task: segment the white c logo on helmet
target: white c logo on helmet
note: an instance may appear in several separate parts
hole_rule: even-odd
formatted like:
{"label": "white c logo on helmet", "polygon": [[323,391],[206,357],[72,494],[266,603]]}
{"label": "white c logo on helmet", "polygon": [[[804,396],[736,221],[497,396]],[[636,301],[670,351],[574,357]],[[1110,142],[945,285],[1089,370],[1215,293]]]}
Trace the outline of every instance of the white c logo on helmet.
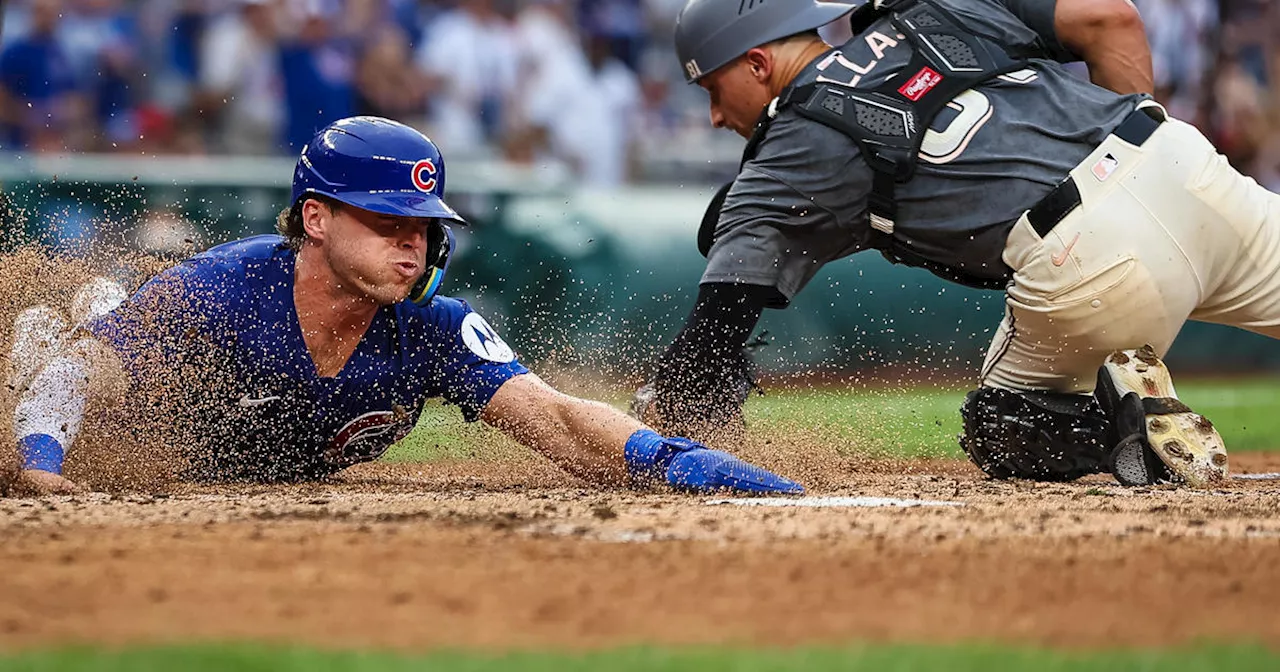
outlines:
{"label": "white c logo on helmet", "polygon": [[421,191],[430,193],[434,191],[437,185],[437,170],[433,160],[428,158],[419,161],[415,163],[412,169],[412,178],[415,188]]}

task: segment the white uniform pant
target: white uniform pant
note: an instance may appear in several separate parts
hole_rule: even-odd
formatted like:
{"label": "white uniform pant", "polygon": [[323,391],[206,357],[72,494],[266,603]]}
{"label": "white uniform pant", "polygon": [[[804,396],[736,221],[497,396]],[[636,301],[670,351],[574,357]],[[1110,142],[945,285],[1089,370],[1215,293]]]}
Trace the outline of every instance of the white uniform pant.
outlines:
{"label": "white uniform pant", "polygon": [[1195,127],[1169,118],[1138,148],[1112,135],[1072,172],[1083,202],[1042,239],[1023,216],[1010,233],[1002,258],[1015,273],[1007,292],[1005,316],[990,347],[981,376],[981,385],[1007,389],[1089,393],[1094,388],[1097,371],[1110,351],[1150,345],[1163,357],[1187,319],[1231,325],[1280,338],[1280,198],[1236,171]]}

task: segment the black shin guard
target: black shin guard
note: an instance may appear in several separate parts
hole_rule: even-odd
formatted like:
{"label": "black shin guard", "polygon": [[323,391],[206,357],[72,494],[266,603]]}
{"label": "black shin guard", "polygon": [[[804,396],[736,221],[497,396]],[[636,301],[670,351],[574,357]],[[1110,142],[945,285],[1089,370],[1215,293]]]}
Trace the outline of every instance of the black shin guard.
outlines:
{"label": "black shin guard", "polygon": [[983,387],[969,393],[961,409],[965,432],[960,438],[960,445],[975,464],[991,477],[1000,479],[1017,478],[1044,481],[1070,481],[1086,475],[1110,471],[1107,437],[1109,424],[1092,396],[1034,392],[1019,392],[987,387]]}

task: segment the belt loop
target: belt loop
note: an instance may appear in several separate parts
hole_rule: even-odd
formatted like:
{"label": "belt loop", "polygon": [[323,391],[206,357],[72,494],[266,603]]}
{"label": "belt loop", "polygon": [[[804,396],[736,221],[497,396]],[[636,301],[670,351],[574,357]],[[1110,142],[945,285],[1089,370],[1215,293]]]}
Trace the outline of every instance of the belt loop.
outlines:
{"label": "belt loop", "polygon": [[1127,116],[1113,131],[1112,135],[1135,147],[1142,146],[1158,128],[1163,122],[1147,111],[1155,108],[1138,108]]}
{"label": "belt loop", "polygon": [[1138,110],[1143,112],[1153,119],[1159,122],[1163,122],[1168,121],[1169,117],[1167,110],[1162,104],[1152,99],[1148,99],[1140,102],[1137,107]]}

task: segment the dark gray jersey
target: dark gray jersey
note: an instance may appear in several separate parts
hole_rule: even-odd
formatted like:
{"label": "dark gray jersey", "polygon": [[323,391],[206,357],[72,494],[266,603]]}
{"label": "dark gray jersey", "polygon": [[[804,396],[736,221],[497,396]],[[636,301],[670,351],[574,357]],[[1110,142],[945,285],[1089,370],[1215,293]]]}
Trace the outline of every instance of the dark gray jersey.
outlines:
{"label": "dark gray jersey", "polygon": [[[896,241],[933,262],[983,278],[1001,278],[1009,272],[1000,259],[1008,231],[1019,216],[1066,176],[1132,111],[1143,97],[1119,95],[1072,76],[1057,61],[1034,59],[1025,70],[991,80],[956,97],[934,121],[922,147],[915,178],[896,190],[899,206],[894,235]],[[784,108],[770,126],[754,158],[743,166],[723,205],[702,283],[725,282],[773,286],[788,300],[804,286],[823,264],[867,248],[870,232],[866,208],[873,175],[853,141],[838,130],[801,117],[791,108]],[[897,75],[910,58],[911,46],[886,17],[844,45],[813,61],[797,76],[796,85],[825,80],[868,90]],[[1072,59],[1053,33],[1054,0],[934,0],[951,11],[967,28],[1010,45],[1038,44],[1058,59]]]}

